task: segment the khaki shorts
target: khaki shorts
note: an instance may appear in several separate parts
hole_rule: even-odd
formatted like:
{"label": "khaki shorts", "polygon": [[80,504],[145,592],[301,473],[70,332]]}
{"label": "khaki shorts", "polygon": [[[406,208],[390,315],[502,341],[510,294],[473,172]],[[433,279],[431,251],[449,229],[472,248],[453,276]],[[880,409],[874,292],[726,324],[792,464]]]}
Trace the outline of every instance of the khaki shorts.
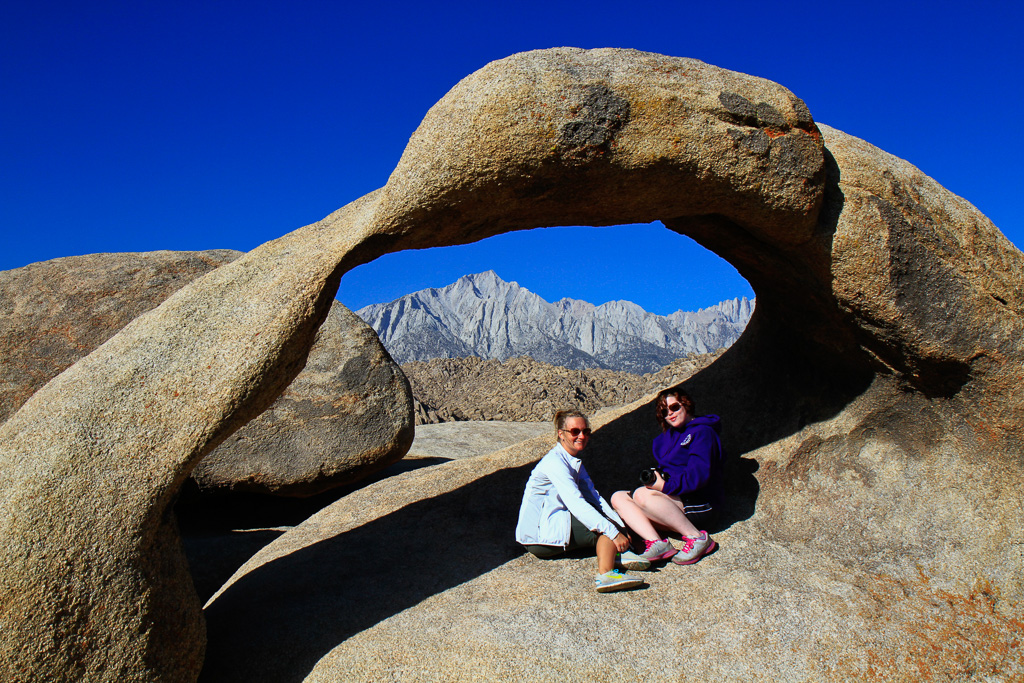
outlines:
{"label": "khaki shorts", "polygon": [[569,543],[566,548],[555,546],[533,544],[523,546],[533,555],[541,559],[549,559],[577,549],[595,547],[600,534],[587,528],[575,516],[571,516],[571,531]]}

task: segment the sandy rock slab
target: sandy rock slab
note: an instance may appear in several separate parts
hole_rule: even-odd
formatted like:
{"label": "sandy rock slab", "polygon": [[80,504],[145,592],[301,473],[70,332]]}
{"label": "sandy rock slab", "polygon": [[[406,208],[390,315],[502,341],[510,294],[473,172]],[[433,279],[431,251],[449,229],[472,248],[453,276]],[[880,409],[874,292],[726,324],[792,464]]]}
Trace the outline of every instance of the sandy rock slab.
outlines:
{"label": "sandy rock slab", "polygon": [[513,444],[531,439],[542,434],[553,433],[554,428],[550,422],[463,421],[416,426],[416,434],[408,455],[413,456],[455,459],[485,455]]}
{"label": "sandy rock slab", "polygon": [[[802,444],[863,439],[858,433],[875,419],[875,407],[893,402],[896,388],[878,385],[843,414],[749,455],[763,463],[755,490],[732,487],[732,513],[714,533],[721,549],[694,566],[667,565],[644,573],[646,588],[601,596],[592,589],[595,559],[583,555],[542,562],[523,552],[512,539],[521,491],[533,462],[552,445],[548,434],[487,456],[455,461],[381,482],[345,498],[280,537],[248,562],[206,607],[210,644],[202,681],[289,681],[472,680],[577,681],[643,678],[650,680],[957,680],[981,675],[1007,681],[1023,674],[1024,614],[1014,552],[996,530],[1017,514],[1006,507],[1014,498],[989,487],[966,497],[979,511],[958,524],[965,535],[984,517],[992,518],[991,528],[945,544],[934,544],[927,531],[944,504],[920,484],[930,469],[952,465],[963,438],[963,424],[945,434],[925,462],[913,462],[904,435],[877,431],[864,441],[865,460],[884,448],[893,464],[873,482],[830,476],[828,462],[814,463],[804,477],[831,487],[812,496],[779,475],[776,463],[799,463]],[[603,419],[586,453],[602,491],[628,484],[636,458],[623,456],[621,447],[650,415],[650,405],[635,405]],[[365,565],[381,538],[401,540],[401,559]],[[899,501],[901,514],[855,514],[880,494]],[[848,500],[848,516],[837,518],[829,512],[827,500]]]}

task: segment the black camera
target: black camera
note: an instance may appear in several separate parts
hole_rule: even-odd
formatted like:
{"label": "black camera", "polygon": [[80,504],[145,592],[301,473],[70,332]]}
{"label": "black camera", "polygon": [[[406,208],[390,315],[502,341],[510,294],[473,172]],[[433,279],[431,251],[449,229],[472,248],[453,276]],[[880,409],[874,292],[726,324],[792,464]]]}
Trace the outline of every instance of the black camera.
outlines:
{"label": "black camera", "polygon": [[640,482],[645,486],[651,486],[657,479],[657,475],[662,473],[656,467],[645,469],[640,471]]}

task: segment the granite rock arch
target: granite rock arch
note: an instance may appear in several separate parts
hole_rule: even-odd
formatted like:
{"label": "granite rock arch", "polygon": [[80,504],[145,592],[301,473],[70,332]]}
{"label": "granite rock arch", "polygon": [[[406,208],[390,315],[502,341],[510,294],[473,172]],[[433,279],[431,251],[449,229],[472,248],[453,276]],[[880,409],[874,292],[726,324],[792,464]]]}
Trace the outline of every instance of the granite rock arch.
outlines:
{"label": "granite rock arch", "polygon": [[[1008,481],[999,506],[1020,495],[1020,403],[1014,396],[1021,361],[1022,257],[979,212],[905,163],[813,120],[804,103],[780,85],[697,62],[629,50],[561,48],[513,55],[468,76],[427,113],[386,186],[193,282],[41,389],[0,428],[0,668],[7,680],[194,681],[203,660],[203,623],[168,510],[181,481],[205,454],[270,403],[300,370],[343,272],[389,251],[468,242],[511,230],[562,224],[604,225],[657,220],[694,238],[736,266],[756,290],[759,311],[740,344],[694,383],[739,388],[724,407],[746,426],[732,438],[745,450],[773,442],[873,391],[876,419],[864,428],[896,431],[923,402],[942,415],[971,416],[955,425],[968,460],[977,458],[982,446],[997,453],[985,464]],[[1005,595],[1021,597],[1021,572],[1010,571],[1001,585]],[[1007,534],[1019,513],[1005,512],[987,543]],[[771,482],[793,475],[784,462],[768,472]]]}

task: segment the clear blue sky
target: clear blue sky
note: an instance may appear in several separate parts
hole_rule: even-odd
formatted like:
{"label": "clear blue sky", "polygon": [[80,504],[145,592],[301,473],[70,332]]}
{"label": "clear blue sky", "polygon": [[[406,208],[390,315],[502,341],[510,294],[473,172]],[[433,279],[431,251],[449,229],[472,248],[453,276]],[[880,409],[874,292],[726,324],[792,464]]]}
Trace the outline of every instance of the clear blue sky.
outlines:
{"label": "clear blue sky", "polygon": [[[1024,11],[1017,2],[873,2],[840,3],[662,2],[371,3],[232,0],[197,2],[11,0],[0,7],[0,270],[76,253],[168,249],[250,248],[315,220],[385,183],[408,139],[428,108],[460,79],[490,61],[524,50],[560,46],[633,48],[692,58],[780,82],[806,101],[816,120],[849,132],[907,160],[984,211],[1017,246],[1024,244],[1020,204],[1024,99]],[[751,291],[728,263],[656,225],[637,228],[564,228],[522,232],[467,246],[386,256],[345,276],[338,298],[354,309],[426,287],[447,285],[461,275],[491,269],[552,301],[565,295],[597,303],[626,298],[658,313],[701,307]],[[676,250],[685,285],[671,286],[648,271],[646,258]]]}

